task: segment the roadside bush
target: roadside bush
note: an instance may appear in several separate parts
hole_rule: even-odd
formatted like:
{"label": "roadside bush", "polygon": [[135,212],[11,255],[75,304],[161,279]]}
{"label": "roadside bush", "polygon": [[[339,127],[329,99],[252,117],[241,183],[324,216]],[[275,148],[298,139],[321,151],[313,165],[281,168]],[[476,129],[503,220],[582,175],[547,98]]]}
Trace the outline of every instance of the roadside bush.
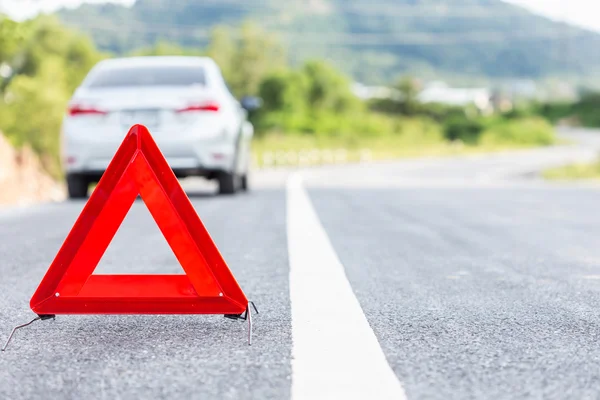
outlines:
{"label": "roadside bush", "polygon": [[396,135],[399,135],[401,139],[400,143],[404,146],[409,147],[423,147],[445,143],[444,133],[441,125],[430,119],[420,117],[418,118],[406,118],[398,120]]}
{"label": "roadside bush", "polygon": [[480,144],[490,146],[532,146],[536,145],[541,146],[546,146],[554,144],[556,140],[553,128],[548,122],[541,118],[536,117],[513,120],[501,120],[489,124],[480,137]]}
{"label": "roadside bush", "polygon": [[584,96],[579,102],[574,105],[575,114],[582,125],[586,127],[600,127],[600,93],[591,93]]}
{"label": "roadside bush", "polygon": [[593,128],[600,127],[600,97],[600,93],[591,92],[586,94],[577,102],[556,102],[540,104],[536,107],[536,113],[541,116],[547,119],[550,123],[555,124],[567,118],[579,125]]}
{"label": "roadside bush", "polygon": [[557,123],[562,119],[572,116],[574,112],[574,104],[566,102],[553,102],[551,103],[546,103],[540,104],[535,107],[537,114],[543,117],[553,124]]}
{"label": "roadside bush", "polygon": [[458,115],[448,118],[444,124],[444,137],[450,141],[460,140],[467,144],[476,144],[478,141],[480,136],[484,129],[484,126],[479,119],[471,119],[464,115]]}
{"label": "roadside bush", "polygon": [[462,107],[436,103],[431,103],[423,104],[415,101],[410,107],[410,112],[407,108],[404,101],[390,98],[378,99],[369,100],[367,104],[370,110],[391,115],[408,116],[421,116],[429,118],[441,123],[452,117],[458,117],[465,116],[465,109]]}
{"label": "roadside bush", "polygon": [[503,118],[510,120],[520,119],[525,118],[531,117],[536,115],[536,111],[534,107],[530,106],[526,106],[518,106],[513,108],[509,111],[505,112],[501,114]]}
{"label": "roadside bush", "polygon": [[443,123],[449,119],[454,118],[466,118],[465,108],[457,106],[453,106],[442,104],[433,103],[422,105],[422,110],[420,115],[422,115],[432,119],[440,123]]}

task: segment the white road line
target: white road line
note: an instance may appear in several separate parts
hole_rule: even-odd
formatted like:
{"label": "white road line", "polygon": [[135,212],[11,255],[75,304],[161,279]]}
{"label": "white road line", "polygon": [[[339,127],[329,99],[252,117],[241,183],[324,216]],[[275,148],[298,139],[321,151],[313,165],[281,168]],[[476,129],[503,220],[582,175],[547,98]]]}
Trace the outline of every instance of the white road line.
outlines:
{"label": "white road line", "polygon": [[287,226],[290,267],[290,295],[291,299],[293,348],[292,353],[292,400],[317,399],[387,399],[400,400],[406,398],[403,388],[388,363],[368,322],[345,274],[344,268],[337,256],[315,212],[298,173],[289,177],[287,184]]}

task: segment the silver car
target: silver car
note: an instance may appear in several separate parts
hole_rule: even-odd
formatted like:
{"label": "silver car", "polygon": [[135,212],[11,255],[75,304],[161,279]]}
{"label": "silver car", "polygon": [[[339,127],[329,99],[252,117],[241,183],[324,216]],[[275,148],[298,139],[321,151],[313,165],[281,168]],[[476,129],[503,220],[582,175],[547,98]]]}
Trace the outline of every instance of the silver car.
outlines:
{"label": "silver car", "polygon": [[254,130],[247,113],[261,105],[257,98],[247,97],[239,101],[231,94],[217,64],[212,59],[203,57],[132,57],[101,61],[93,68],[73,95],[62,128],[62,156],[70,199],[87,197],[89,184],[99,180],[130,127],[135,124],[143,124],[148,128],[177,177],[198,176],[217,180],[220,194],[229,194],[248,189],[248,172],[250,164],[250,145]]}

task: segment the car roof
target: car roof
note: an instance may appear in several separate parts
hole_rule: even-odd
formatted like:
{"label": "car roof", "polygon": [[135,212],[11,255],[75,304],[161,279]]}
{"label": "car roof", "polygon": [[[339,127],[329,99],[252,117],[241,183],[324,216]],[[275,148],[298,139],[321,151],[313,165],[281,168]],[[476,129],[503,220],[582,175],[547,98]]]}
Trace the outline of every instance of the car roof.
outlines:
{"label": "car roof", "polygon": [[186,56],[138,56],[136,57],[127,57],[106,59],[98,63],[97,67],[108,68],[116,68],[162,66],[214,66],[214,61],[208,57]]}

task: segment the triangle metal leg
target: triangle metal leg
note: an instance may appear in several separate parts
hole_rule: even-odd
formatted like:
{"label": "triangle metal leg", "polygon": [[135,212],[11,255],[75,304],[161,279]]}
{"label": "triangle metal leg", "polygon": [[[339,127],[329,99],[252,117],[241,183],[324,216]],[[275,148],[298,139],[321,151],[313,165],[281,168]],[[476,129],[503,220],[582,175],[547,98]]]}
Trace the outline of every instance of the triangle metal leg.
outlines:
{"label": "triangle metal leg", "polygon": [[248,345],[251,345],[252,343],[252,315],[250,310],[250,306],[248,305],[246,310],[248,323]]}
{"label": "triangle metal leg", "polygon": [[19,325],[13,328],[7,340],[1,350],[3,352],[6,350],[12,339],[16,331],[22,328],[26,327],[39,320],[53,319],[56,317],[53,315],[40,315],[35,318],[29,322],[21,325]]}
{"label": "triangle metal leg", "polygon": [[258,310],[254,302],[250,301],[248,304],[245,312],[241,314],[227,314],[223,316],[228,319],[237,320],[246,320],[248,323],[248,345],[252,345],[252,315],[250,305],[258,315],[259,314]]}

